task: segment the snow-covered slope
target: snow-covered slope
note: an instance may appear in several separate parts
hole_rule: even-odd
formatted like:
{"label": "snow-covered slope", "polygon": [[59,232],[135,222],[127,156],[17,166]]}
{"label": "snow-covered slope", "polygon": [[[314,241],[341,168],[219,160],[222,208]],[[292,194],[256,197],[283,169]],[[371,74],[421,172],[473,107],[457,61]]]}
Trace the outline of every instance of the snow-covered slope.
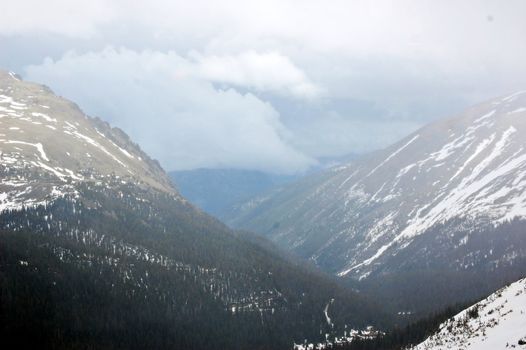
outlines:
{"label": "snow-covered slope", "polygon": [[509,228],[526,217],[526,91],[522,91],[475,106],[453,118],[436,122],[421,129],[387,149],[377,152],[345,166],[335,168],[246,203],[229,223],[235,226],[255,230],[266,235],[282,246],[316,262],[320,266],[333,273],[363,280],[375,274],[413,268],[429,268],[435,265],[441,268],[468,269],[481,266],[495,268],[526,257],[526,237],[523,230]]}
{"label": "snow-covered slope", "polygon": [[75,183],[86,181],[103,182],[109,179],[137,183],[175,194],[168,178],[157,163],[151,159],[121,131],[98,119],[88,117],[74,104],[53,94],[49,89],[43,86],[23,81],[14,74],[0,70],[0,211],[45,202],[66,194],[75,194]]}
{"label": "snow-covered slope", "polygon": [[463,311],[441,325],[439,331],[420,344],[410,349],[417,350],[441,350],[450,349],[475,350],[526,349],[526,279],[522,279],[496,292],[480,302]]}

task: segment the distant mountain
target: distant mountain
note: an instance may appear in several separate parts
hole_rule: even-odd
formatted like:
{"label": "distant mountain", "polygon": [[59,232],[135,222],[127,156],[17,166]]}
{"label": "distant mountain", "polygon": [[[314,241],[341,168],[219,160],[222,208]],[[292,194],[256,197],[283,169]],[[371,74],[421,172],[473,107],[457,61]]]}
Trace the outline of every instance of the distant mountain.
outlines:
{"label": "distant mountain", "polygon": [[58,349],[176,349],[285,349],[304,339],[323,340],[332,335],[343,333],[347,327],[363,328],[370,324],[382,327],[388,326],[393,320],[364,296],[340,284],[335,279],[288,259],[269,243],[261,242],[247,234],[234,231],[194,207],[173,188],[165,172],[121,131],[100,120],[88,117],[72,103],[55,95],[43,86],[22,81],[14,74],[0,71],[0,335],[5,343],[15,341],[20,347],[31,346]]}
{"label": "distant mountain", "polygon": [[318,164],[310,169],[305,173],[290,175],[282,175],[253,170],[233,169],[209,169],[205,168],[190,170],[169,172],[169,176],[182,195],[202,210],[220,219],[232,217],[238,210],[240,205],[249,199],[290,183],[296,181],[305,176],[314,174],[336,165],[347,163],[352,160],[358,159],[360,155],[352,154],[339,157],[326,157],[318,159]]}
{"label": "distant mountain", "polygon": [[526,279],[522,279],[494,293],[487,298],[461,312],[442,324],[437,332],[420,344],[410,349],[416,350],[432,350],[453,349],[476,350],[521,349],[526,349]]}
{"label": "distant mountain", "polygon": [[394,302],[401,312],[442,307],[453,301],[469,300],[494,290],[507,281],[519,278],[526,270],[526,92],[520,92],[475,106],[458,116],[428,125],[390,147],[359,159],[345,166],[339,166],[246,202],[238,213],[227,220],[231,225],[260,232],[281,246],[311,260],[328,272],[357,281]]}
{"label": "distant mountain", "polygon": [[299,178],[299,175],[278,175],[259,171],[232,169],[197,169],[185,171],[174,171],[169,173],[169,175],[175,185],[182,195],[204,211],[220,219],[231,213],[236,204],[238,204],[278,186],[288,183]]}

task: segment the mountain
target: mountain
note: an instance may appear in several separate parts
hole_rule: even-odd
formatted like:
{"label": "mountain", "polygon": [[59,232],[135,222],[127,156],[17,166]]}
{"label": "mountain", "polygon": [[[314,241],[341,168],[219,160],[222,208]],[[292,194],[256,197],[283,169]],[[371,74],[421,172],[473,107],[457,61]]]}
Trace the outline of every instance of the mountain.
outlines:
{"label": "mountain", "polygon": [[289,175],[279,175],[253,170],[231,169],[204,169],[200,169],[168,172],[170,177],[182,195],[202,210],[220,219],[230,214],[236,205],[278,186],[283,185],[299,178],[299,176]]}
{"label": "mountain", "polygon": [[238,213],[227,220],[233,226],[257,231],[283,247],[311,260],[328,272],[355,281],[391,300],[401,312],[443,307],[453,301],[468,301],[488,293],[506,283],[521,277],[526,270],[526,239],[525,232],[526,202],[526,92],[519,92],[472,107],[460,115],[428,125],[388,148],[258,197],[246,202]]}
{"label": "mountain", "polygon": [[461,312],[442,324],[437,332],[421,343],[410,349],[419,350],[459,349],[470,350],[492,350],[513,348],[518,349],[526,349],[526,279],[522,279],[494,293],[487,298]]}
{"label": "mountain", "polygon": [[87,181],[103,181],[110,177],[116,179],[121,178],[135,182],[141,187],[147,186],[176,195],[168,178],[157,162],[152,160],[119,129],[111,127],[101,120],[87,117],[75,104],[54,96],[47,87],[21,82],[15,75],[9,75],[4,72],[1,77],[0,94],[0,123],[1,163],[3,167],[3,174],[0,185],[3,195],[0,199],[0,210],[18,208],[29,203],[38,204],[75,192],[75,184]]}
{"label": "mountain", "polygon": [[306,175],[316,173],[333,166],[356,159],[360,156],[356,154],[349,154],[339,157],[326,157],[318,159],[318,164],[312,167],[304,174],[283,175],[254,170],[234,169],[210,169],[206,168],[168,172],[169,176],[183,196],[204,211],[220,219],[232,217],[243,203],[252,198],[297,180]]}
{"label": "mountain", "polygon": [[285,349],[304,339],[319,341],[344,332],[347,327],[362,329],[367,326],[387,327],[393,320],[365,296],[341,284],[337,280],[285,256],[269,243],[257,239],[247,233],[234,231],[196,208],[177,192],[164,171],[121,131],[98,119],[88,117],[74,104],[53,94],[47,87],[23,81],[14,74],[0,71],[0,335],[5,342],[15,341],[20,347],[37,345],[44,349],[142,349],[146,348],[225,349]]}

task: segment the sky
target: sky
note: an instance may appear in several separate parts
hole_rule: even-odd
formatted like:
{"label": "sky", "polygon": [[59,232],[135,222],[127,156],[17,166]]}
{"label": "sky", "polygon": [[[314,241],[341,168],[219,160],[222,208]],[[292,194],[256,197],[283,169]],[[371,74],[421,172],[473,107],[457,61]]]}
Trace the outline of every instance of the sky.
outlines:
{"label": "sky", "polygon": [[250,169],[286,174],[300,173],[318,165],[320,160],[365,153],[385,147],[432,121],[454,115],[470,105],[526,88],[526,0],[451,0],[347,1],[279,0],[254,1],[104,0],[1,0],[0,25],[0,68],[14,71],[25,79],[46,84],[55,92],[76,102],[87,114],[99,117],[124,130],[167,170],[186,170],[198,168],[227,168]]}

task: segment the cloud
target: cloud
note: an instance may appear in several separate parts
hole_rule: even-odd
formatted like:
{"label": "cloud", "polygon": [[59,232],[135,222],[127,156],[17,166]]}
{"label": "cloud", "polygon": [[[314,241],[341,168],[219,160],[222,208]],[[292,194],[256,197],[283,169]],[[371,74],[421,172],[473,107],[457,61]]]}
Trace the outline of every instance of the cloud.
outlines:
{"label": "cloud", "polygon": [[306,170],[315,160],[294,149],[289,143],[290,133],[281,123],[279,113],[269,104],[250,93],[243,94],[231,88],[219,89],[208,81],[187,73],[193,71],[195,63],[173,52],[166,53],[150,51],[137,52],[126,49],[108,48],[102,51],[79,54],[72,52],[55,61],[48,59],[43,64],[27,67],[26,79],[45,83],[52,87],[56,92],[79,103],[88,114],[99,116],[124,129],[150,154],[159,159],[168,170],[204,167],[228,167],[247,168],[287,173]]}
{"label": "cloud", "polygon": [[207,80],[231,84],[243,87],[248,87],[263,92],[269,91],[283,95],[301,98],[313,98],[318,97],[322,94],[323,90],[308,80],[304,72],[294,65],[288,57],[276,52],[272,52],[260,54],[252,50],[236,55],[225,55],[221,56],[215,55],[205,56],[198,53],[194,53],[190,56],[197,62],[196,71],[197,75]]}
{"label": "cloud", "polygon": [[[459,1],[383,0],[334,0],[329,3],[319,0],[216,1],[204,0],[151,0],[147,2],[136,0],[73,2],[62,0],[5,0],[0,16],[0,64],[9,69],[22,71],[28,63],[39,66],[48,55],[60,69],[49,67],[50,71],[64,76],[46,76],[48,82],[58,81],[62,87],[78,75],[65,75],[66,52],[75,50],[77,62],[82,57],[103,56],[103,47],[124,47],[140,56],[148,54],[151,58],[142,60],[138,83],[153,89],[175,86],[170,97],[160,99],[159,104],[187,98],[185,89],[195,85],[194,94],[202,93],[201,100],[243,101],[231,111],[243,116],[250,115],[257,101],[267,107],[264,120],[272,120],[271,114],[276,114],[279,126],[273,125],[274,134],[287,150],[307,158],[371,150],[382,147],[426,122],[458,112],[470,105],[495,96],[503,95],[526,87],[526,20],[526,0],[474,0]],[[112,106],[102,100],[91,98],[82,103],[87,109],[99,111],[103,118]],[[119,93],[135,95],[138,82],[133,81],[122,85]],[[118,73],[91,64],[90,69],[103,69],[108,78],[87,81],[94,84],[103,81],[112,84],[110,77]],[[245,161],[229,158],[232,165],[257,163],[261,153],[254,157],[247,153]],[[210,151],[205,146],[202,164],[219,164],[227,159],[210,161]],[[148,130],[137,130],[136,137],[142,137]],[[232,128],[231,133],[241,133],[241,128]],[[76,72],[80,69],[73,65],[67,69]],[[170,73],[171,79],[157,77]],[[186,123],[199,123],[200,119],[196,118]],[[116,76],[115,81],[122,81],[126,77]],[[232,139],[241,139],[241,135],[233,134]],[[143,108],[134,100],[135,109]],[[71,91],[80,88],[71,83]],[[119,52],[121,61],[127,56]]]}
{"label": "cloud", "polygon": [[85,2],[78,2],[66,0],[49,0],[43,1],[21,0],[3,2],[0,14],[0,33],[4,35],[12,35],[44,32],[58,34],[68,37],[87,38],[95,35],[99,24],[108,22],[115,17],[114,9],[109,6],[107,1],[101,0],[92,0]]}

